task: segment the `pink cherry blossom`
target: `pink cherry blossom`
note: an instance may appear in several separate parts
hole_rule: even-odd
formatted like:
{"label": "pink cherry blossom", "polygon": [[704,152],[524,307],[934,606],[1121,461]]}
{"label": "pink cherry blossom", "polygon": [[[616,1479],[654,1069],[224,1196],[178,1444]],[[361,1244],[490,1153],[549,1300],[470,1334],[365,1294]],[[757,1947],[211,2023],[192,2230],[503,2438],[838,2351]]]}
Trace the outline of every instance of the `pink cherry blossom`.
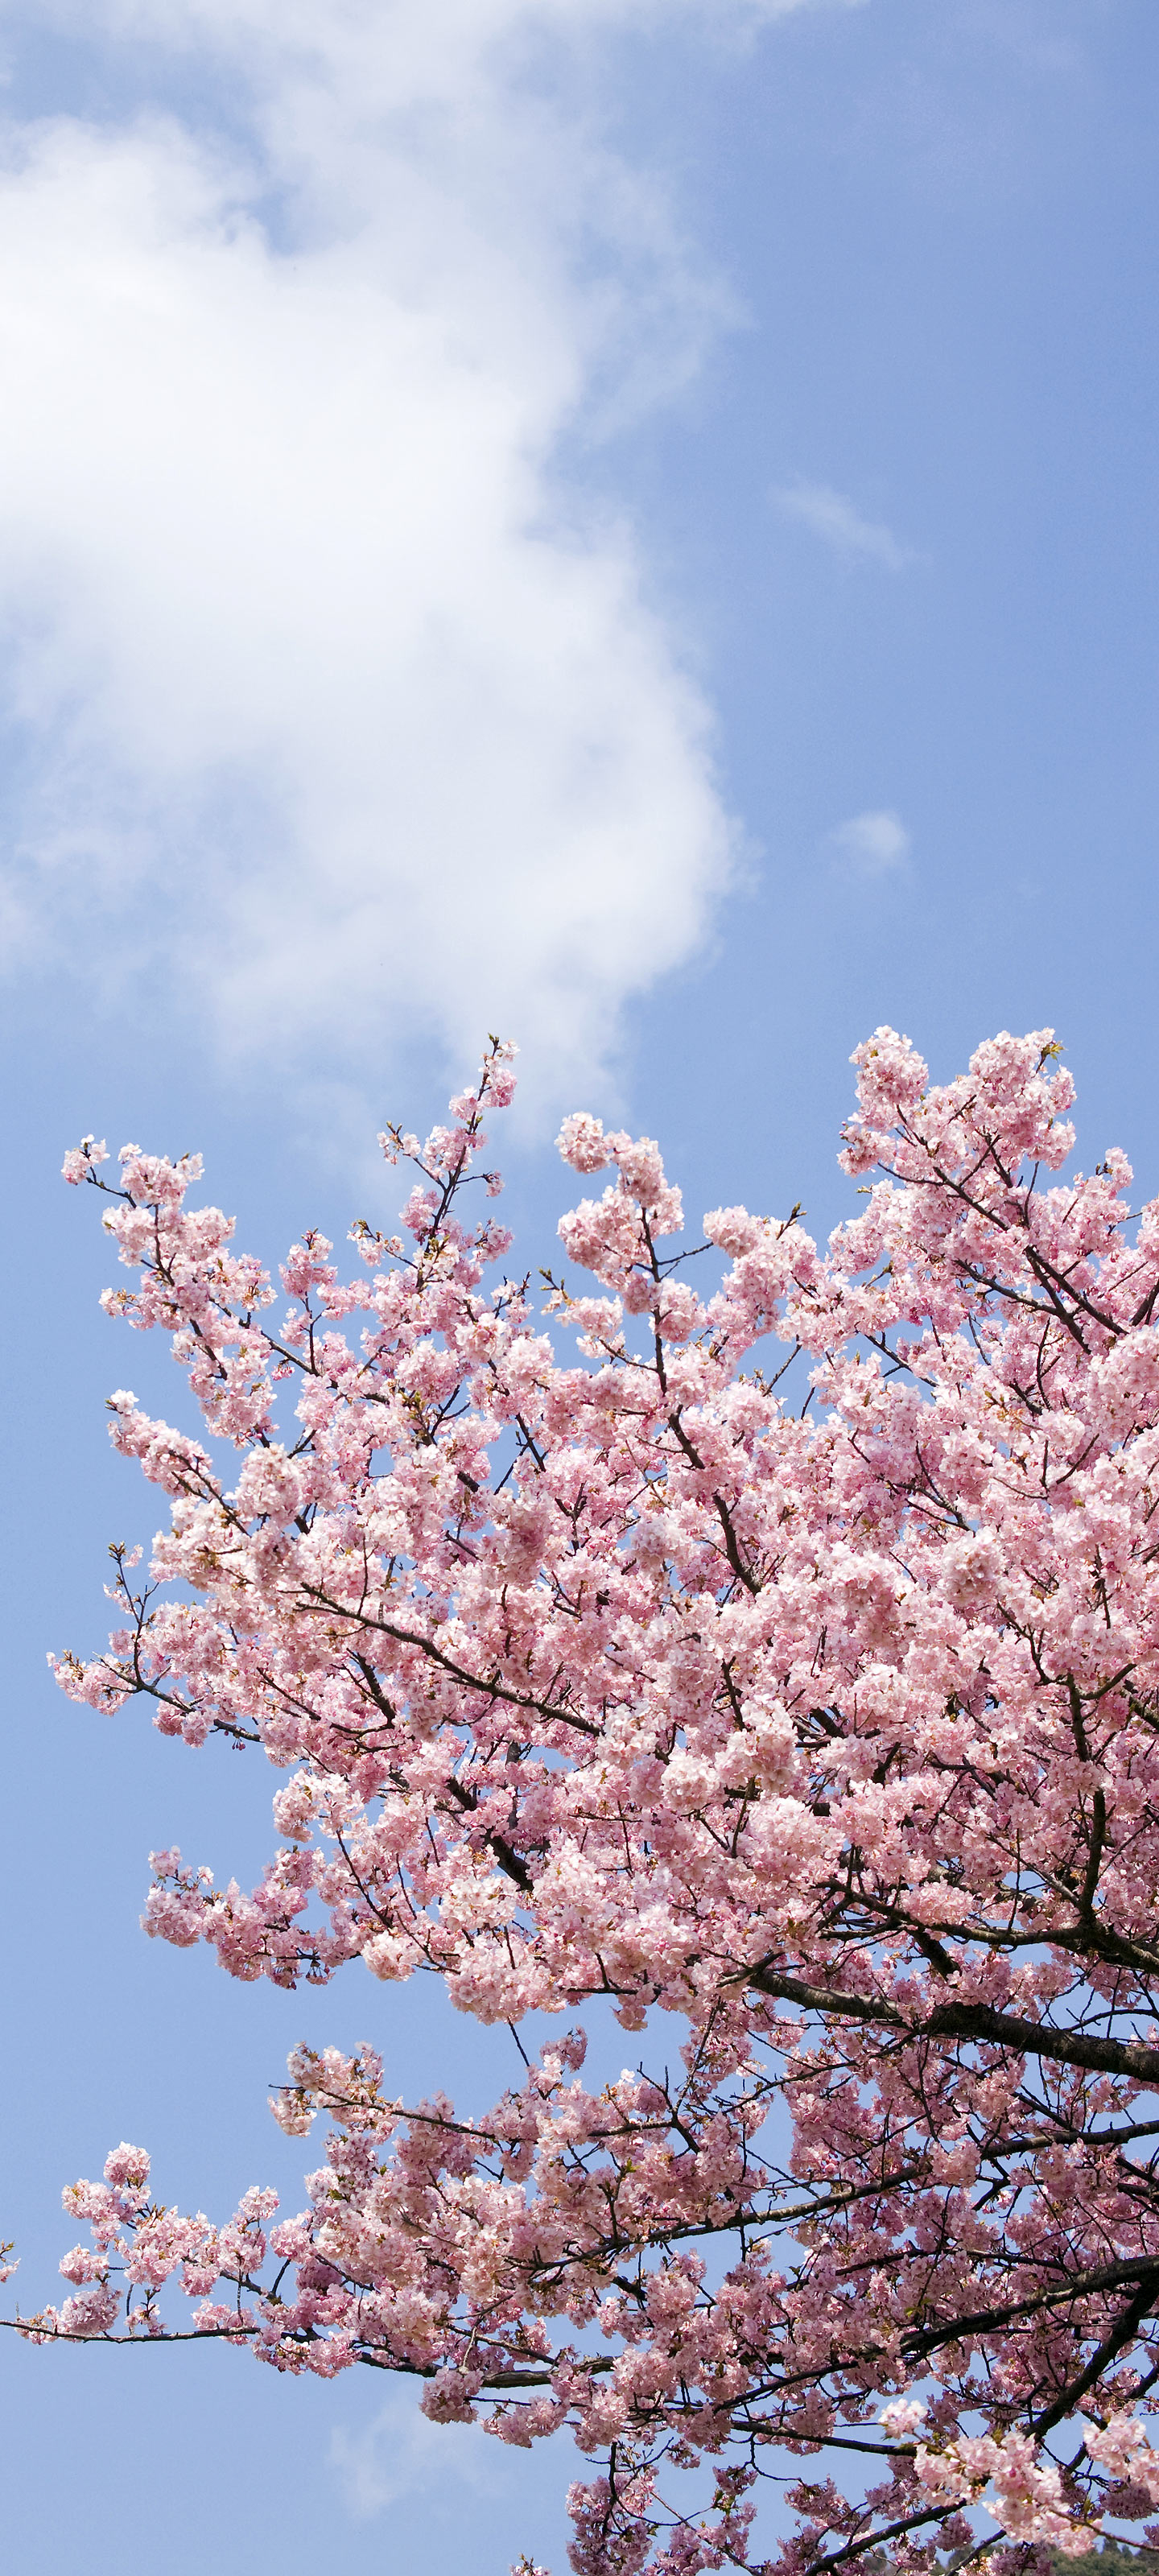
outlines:
{"label": "pink cherry blossom", "polygon": [[[577,1112],[559,1140],[572,1171],[614,1176],[560,1221],[564,1253],[590,1277],[547,1275],[544,1300],[502,1272],[509,1237],[469,1196],[496,1191],[482,1122],[512,1096],[511,1049],[495,1045],[427,1142],[386,1129],[385,1159],[417,1167],[397,1235],[356,1224],[351,1282],[312,1230],[290,1251],[277,1289],[219,1210],[186,1204],[200,1167],[126,1149],[111,1188],[92,1138],[66,1158],[66,1178],[99,1188],[129,1282],[104,1302],[135,1330],[165,1330],[202,1418],[198,1438],[115,1395],[110,1435],[166,1500],[146,1579],[116,1550],[116,1632],[106,1653],[56,1663],[65,1690],[103,1712],[143,1698],[163,1732],[264,1752],[276,1771],[275,1852],[251,1891],[168,1848],[154,1853],[146,1928],[179,1948],[207,1941],[232,1977],[293,1987],[362,1961],[380,2030],[392,1981],[433,1972],[462,2011],[513,2028],[540,2011],[561,2027],[484,2117],[392,2094],[378,2052],[295,2049],[273,2111],[290,2137],[330,2124],[298,2214],[254,2190],[223,2224],[154,2201],[146,2157],[127,2146],[64,2197],[93,2240],[63,2259],[72,2295],[21,2325],[36,2338],[189,2334],[249,2347],[275,2370],[330,2376],[359,2360],[419,2378],[435,2421],[478,2418],[517,2449],[570,2425],[594,2472],[572,2490],[575,2576],[750,2566],[763,2483],[788,2467],[794,2530],[764,2566],[801,2576],[887,2551],[912,2576],[996,2526],[1009,2571],[1154,2514],[1159,2472],[1143,2419],[1159,2370],[1159,1939],[1159,1202],[1132,1214],[1123,1155],[1073,1173],[1072,1087],[1049,1031],[995,1039],[940,1087],[907,1040],[884,1028],[857,1051],[858,1098],[841,1157],[864,1196],[828,1243],[734,1205],[707,1216],[695,1267],[658,1149]],[[587,2084],[581,2014],[605,1997],[644,2061]]]}

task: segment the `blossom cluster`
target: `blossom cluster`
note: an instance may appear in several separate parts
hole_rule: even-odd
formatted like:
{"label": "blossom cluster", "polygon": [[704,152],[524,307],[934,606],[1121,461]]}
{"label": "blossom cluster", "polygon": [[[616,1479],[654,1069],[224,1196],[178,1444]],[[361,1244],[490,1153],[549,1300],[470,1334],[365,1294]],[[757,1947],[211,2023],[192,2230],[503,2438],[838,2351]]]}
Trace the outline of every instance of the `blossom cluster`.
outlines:
{"label": "blossom cluster", "polygon": [[[511,1097],[511,1050],[498,1045],[426,1143],[389,1129],[383,1151],[418,1168],[397,1235],[358,1225],[350,1282],[315,1232],[292,1248],[277,1289],[217,1209],[186,1205],[200,1167],[124,1149],[115,1188],[93,1138],[67,1157],[66,1178],[95,1185],[131,1284],[105,1302],[135,1329],[166,1329],[201,1412],[197,1437],[115,1395],[111,1435],[167,1500],[146,1578],[118,1559],[118,1628],[105,1654],[56,1666],[71,1696],[106,1711],[143,1696],[164,1733],[261,1748],[278,1771],[275,1854],[252,1891],[159,1851],[146,1927],[178,1947],[208,1941],[232,1976],[290,1987],[360,1959],[379,1983],[436,1973],[459,2008],[487,2024],[578,2013],[597,1995],[650,2050],[664,2014],[680,2018],[681,2070],[585,2086],[583,2030],[570,2029],[483,2118],[387,2096],[377,2054],[297,2051],[274,2109],[292,2136],[326,2113],[333,2129],[301,2214],[277,2227],[260,2193],[220,2229],[149,2202],[145,2159],[126,2148],[69,2199],[94,2241],[65,2259],[74,2295],[32,2322],[40,2335],[170,2334],[166,2284],[195,2302],[190,2332],[247,2344],[278,2370],[329,2374],[361,2360],[416,2376],[436,2420],[484,2419],[521,2448],[568,2423],[598,2472],[572,2494],[578,2576],[753,2565],[754,2506],[774,2466],[831,2453],[843,2476],[799,2477],[781,2576],[888,2553],[903,2576],[970,2544],[984,2506],[1007,2555],[1084,2548],[1102,2516],[1147,2523],[1159,2486],[1140,2411],[1159,2375],[1159,2007],[1159,1589],[1159,1203],[1132,1214],[1123,1155],[1070,1177],[1072,1087],[1049,1032],[995,1039],[941,1087],[906,1040],[882,1029],[862,1049],[842,1163],[865,1190],[862,1211],[819,1246],[797,1221],[712,1210],[695,1266],[657,1146],[575,1115],[559,1139],[566,1163],[594,1189],[560,1223],[564,1254],[595,1286],[549,1277],[546,1309],[503,1274],[504,1229],[466,1216],[490,1112]],[[702,2512],[682,2502],[698,2463],[713,2481]]]}

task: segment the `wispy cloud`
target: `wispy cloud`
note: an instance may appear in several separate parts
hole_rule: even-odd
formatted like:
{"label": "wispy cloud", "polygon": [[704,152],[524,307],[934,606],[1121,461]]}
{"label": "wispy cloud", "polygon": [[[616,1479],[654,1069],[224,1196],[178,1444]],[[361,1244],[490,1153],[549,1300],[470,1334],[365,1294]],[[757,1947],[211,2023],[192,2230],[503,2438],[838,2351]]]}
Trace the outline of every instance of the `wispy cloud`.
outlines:
{"label": "wispy cloud", "polygon": [[827,484],[799,481],[775,490],[773,497],[780,514],[804,526],[846,560],[874,561],[897,572],[919,561],[914,551],[900,542],[886,525],[863,517],[849,498]]}
{"label": "wispy cloud", "polygon": [[[592,31],[664,19],[647,0],[234,0],[0,0],[5,24],[52,22],[109,46],[123,91],[143,68],[152,112],[31,123],[0,167],[0,716],[9,729],[6,902],[11,950],[152,990],[235,1052],[378,1072],[384,1050],[420,1031],[455,1048],[489,1025],[516,1029],[548,1090],[569,1091],[613,1040],[625,1002],[696,951],[729,875],[734,835],[714,776],[712,710],[651,590],[633,527],[562,479],[561,450],[628,407],[661,399],[697,365],[729,302],[675,226],[659,189],[600,139],[590,74]],[[671,0],[715,31],[793,15],[785,0]],[[586,48],[583,79],[568,74],[570,37]],[[560,47],[555,78],[544,78],[544,40]],[[228,99],[228,131],[205,101]]]}
{"label": "wispy cloud", "polygon": [[837,826],[827,837],[827,847],[865,878],[876,880],[906,867],[912,844],[911,835],[896,812],[891,809],[865,811]]}
{"label": "wispy cloud", "polygon": [[346,2510],[355,2521],[366,2522],[407,2498],[420,2495],[432,2500],[450,2491],[490,2498],[502,2491],[504,2458],[481,2426],[436,2426],[421,2414],[412,2392],[394,2388],[371,2423],[354,2433],[340,2426],[331,2433],[329,2456]]}

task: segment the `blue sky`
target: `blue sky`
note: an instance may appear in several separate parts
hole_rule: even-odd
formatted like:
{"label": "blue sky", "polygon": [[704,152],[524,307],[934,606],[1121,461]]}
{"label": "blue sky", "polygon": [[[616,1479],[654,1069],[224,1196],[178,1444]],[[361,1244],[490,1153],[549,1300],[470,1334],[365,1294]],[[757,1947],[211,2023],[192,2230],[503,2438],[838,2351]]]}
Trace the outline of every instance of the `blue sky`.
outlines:
{"label": "blue sky", "polygon": [[[1156,20],[1146,0],[880,0],[790,8],[723,0],[251,0],[0,0],[0,865],[10,1226],[6,1515],[8,2026],[2,2233],[19,2235],[25,2304],[50,2293],[67,2234],[57,2190],[124,2135],[150,2145],[161,2192],[216,2211],[248,2182],[302,2171],[263,2108],[293,2038],[377,2039],[405,2081],[486,2099],[508,2079],[491,2043],[414,1988],[386,1999],[355,1970],[324,1997],[256,1995],[139,1934],[147,1849],[170,1840],[244,1878],[265,1852],[269,1780],[69,1709],[46,1681],[45,1650],[100,1640],[105,1543],[151,1532],[151,1501],[106,1449],[102,1397],[119,1382],[172,1412],[163,1353],[117,1339],[94,1304],[108,1267],[94,1212],[58,1184],[60,1152],[84,1130],[207,1155],[210,1188],[271,1258],[302,1226],[391,1212],[371,1138],[388,1114],[421,1127],[495,1026],[521,1039],[526,1097],[504,1157],[527,1258],[550,1259],[563,1184],[549,1144],[559,1108],[590,1104],[661,1136],[692,1203],[805,1204],[823,1229],[846,1204],[833,1156],[857,1038],[889,1019],[948,1076],[994,1028],[1055,1025],[1076,1069],[1083,1154],[1124,1143],[1148,1192],[1159,1186],[1151,981],[1156,939]],[[398,2574],[493,2576],[524,2546],[562,2570],[561,2460],[513,2461],[476,2437],[427,2435],[370,2373],[299,2390],[223,2353],[31,2353],[4,2346],[5,2508],[21,2570],[245,2571],[323,2546]]]}

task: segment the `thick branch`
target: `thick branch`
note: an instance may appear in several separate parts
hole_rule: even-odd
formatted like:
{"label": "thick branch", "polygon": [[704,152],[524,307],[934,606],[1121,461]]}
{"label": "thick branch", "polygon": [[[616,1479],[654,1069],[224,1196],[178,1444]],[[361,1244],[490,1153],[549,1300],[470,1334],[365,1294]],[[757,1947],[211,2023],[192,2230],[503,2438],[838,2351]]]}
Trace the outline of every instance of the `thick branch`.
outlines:
{"label": "thick branch", "polygon": [[827,2018],[847,2018],[873,2023],[916,2042],[926,2039],[958,2039],[1013,2049],[1022,2054],[1118,2075],[1140,2082],[1159,2082],[1159,2049],[1056,2027],[975,2004],[943,2004],[921,2022],[909,2022],[887,1998],[828,1989],[775,1971],[764,1962],[739,1973],[755,1989]]}

